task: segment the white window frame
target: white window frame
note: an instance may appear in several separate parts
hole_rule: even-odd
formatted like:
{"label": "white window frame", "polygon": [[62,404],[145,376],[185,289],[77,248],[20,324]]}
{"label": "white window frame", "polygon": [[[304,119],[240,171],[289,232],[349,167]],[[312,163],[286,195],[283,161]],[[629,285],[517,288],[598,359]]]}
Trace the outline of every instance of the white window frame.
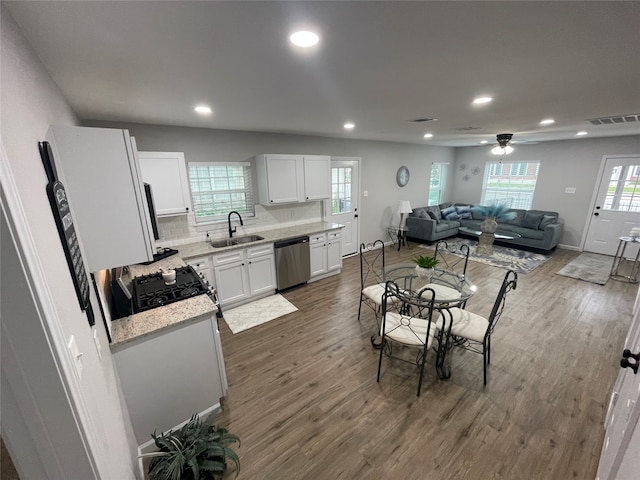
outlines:
{"label": "white window frame", "polygon": [[[213,223],[227,220],[227,216],[230,211],[238,211],[244,217],[255,217],[255,206],[251,165],[249,162],[188,162],[188,173],[190,189],[195,218],[197,224],[208,223]],[[192,168],[205,167],[239,167],[243,167],[243,171],[245,187],[241,189],[221,189],[217,190],[213,189],[209,192],[198,192],[194,187],[194,182],[197,182],[197,177],[192,179]],[[235,193],[241,193],[245,195],[245,201],[243,207],[227,202],[218,203],[219,213],[208,215],[199,214],[199,207],[203,206],[203,202],[198,195],[231,195]]]}
{"label": "white window frame", "polygon": [[[530,209],[533,203],[533,199],[540,170],[540,161],[515,161],[511,162],[497,161],[495,162],[486,162],[480,204],[484,205],[488,205],[496,203],[508,205],[510,208],[525,209]],[[498,182],[498,186],[490,188],[489,183],[493,176],[501,178],[493,178],[494,184]],[[523,188],[523,186],[532,183],[533,188]],[[515,170],[515,174],[511,173]]]}
{"label": "white window frame", "polygon": [[436,165],[440,166],[440,175],[438,179],[438,185],[437,189],[439,193],[437,201],[433,205],[437,205],[444,202],[445,197],[447,188],[447,181],[449,170],[450,162],[432,162],[431,168],[429,174],[429,181],[428,202],[431,206],[432,184],[433,180],[432,176],[434,168]]}

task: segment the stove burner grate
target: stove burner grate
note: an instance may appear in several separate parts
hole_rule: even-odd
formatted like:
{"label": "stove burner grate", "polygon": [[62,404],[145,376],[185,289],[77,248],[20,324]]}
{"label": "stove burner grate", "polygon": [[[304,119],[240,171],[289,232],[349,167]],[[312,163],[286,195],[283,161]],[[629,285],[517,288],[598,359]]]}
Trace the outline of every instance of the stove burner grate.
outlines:
{"label": "stove burner grate", "polygon": [[209,289],[194,269],[190,266],[176,268],[176,279],[175,283],[168,285],[163,281],[161,273],[157,273],[134,278],[133,282],[134,312],[140,312],[165,305],[197,295],[208,293]]}

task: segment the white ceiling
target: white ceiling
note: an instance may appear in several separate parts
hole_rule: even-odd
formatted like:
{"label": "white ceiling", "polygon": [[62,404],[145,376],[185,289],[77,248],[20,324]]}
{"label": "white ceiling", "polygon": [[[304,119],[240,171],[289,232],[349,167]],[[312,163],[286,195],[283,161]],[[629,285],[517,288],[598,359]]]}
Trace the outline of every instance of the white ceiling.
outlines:
{"label": "white ceiling", "polygon": [[[494,142],[496,133],[514,132],[514,140],[542,141],[575,138],[576,132],[586,129],[591,137],[640,134],[640,122],[595,126],[586,119],[640,113],[640,1],[409,2],[383,1],[213,2],[162,1],[4,2],[78,116],[83,119],[328,136],[451,146],[476,145],[482,138]],[[288,44],[289,33],[302,27],[315,29],[321,36],[320,45],[302,53]],[[472,107],[471,100],[478,95],[491,95],[496,100],[483,107]],[[215,114],[205,118],[192,111],[198,103],[210,104]],[[541,127],[539,121],[549,117],[556,120],[552,126]],[[350,133],[342,128],[347,120],[357,125]],[[427,117],[439,120],[417,124],[410,120]],[[422,138],[427,131],[435,134],[431,140]]]}

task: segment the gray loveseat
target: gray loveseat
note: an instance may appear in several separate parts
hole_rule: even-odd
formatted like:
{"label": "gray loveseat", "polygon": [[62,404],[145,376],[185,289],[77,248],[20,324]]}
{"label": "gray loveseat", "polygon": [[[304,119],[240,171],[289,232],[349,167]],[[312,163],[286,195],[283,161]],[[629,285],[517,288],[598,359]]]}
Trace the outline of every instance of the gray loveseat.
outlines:
{"label": "gray loveseat", "polygon": [[[458,235],[460,226],[478,230],[483,218],[470,210],[473,205],[457,203],[444,203],[437,206],[415,208],[407,217],[406,224],[408,231],[406,236],[416,241],[432,243],[441,239]],[[517,234],[521,236],[510,239],[501,239],[497,242],[519,247],[524,247],[549,252],[558,245],[563,229],[563,224],[559,222],[559,213],[550,211],[511,209],[517,214],[514,220],[499,221],[498,232]]]}

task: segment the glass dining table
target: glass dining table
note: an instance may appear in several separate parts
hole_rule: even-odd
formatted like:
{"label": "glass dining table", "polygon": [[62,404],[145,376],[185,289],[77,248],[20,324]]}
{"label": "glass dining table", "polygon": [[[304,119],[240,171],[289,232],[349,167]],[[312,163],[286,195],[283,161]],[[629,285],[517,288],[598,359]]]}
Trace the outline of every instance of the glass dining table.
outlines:
{"label": "glass dining table", "polygon": [[[415,263],[389,265],[383,268],[383,277],[385,282],[392,281],[402,290],[410,295],[417,295],[423,288],[431,288],[435,292],[434,303],[434,308],[443,318],[444,332],[439,333],[436,363],[437,373],[442,380],[450,377],[450,369],[444,364],[447,348],[449,328],[452,316],[447,310],[456,307],[463,307],[466,302],[477,290],[476,285],[465,275],[455,272],[435,268],[431,275],[423,276],[418,274]],[[373,346],[380,346],[372,339]]]}

